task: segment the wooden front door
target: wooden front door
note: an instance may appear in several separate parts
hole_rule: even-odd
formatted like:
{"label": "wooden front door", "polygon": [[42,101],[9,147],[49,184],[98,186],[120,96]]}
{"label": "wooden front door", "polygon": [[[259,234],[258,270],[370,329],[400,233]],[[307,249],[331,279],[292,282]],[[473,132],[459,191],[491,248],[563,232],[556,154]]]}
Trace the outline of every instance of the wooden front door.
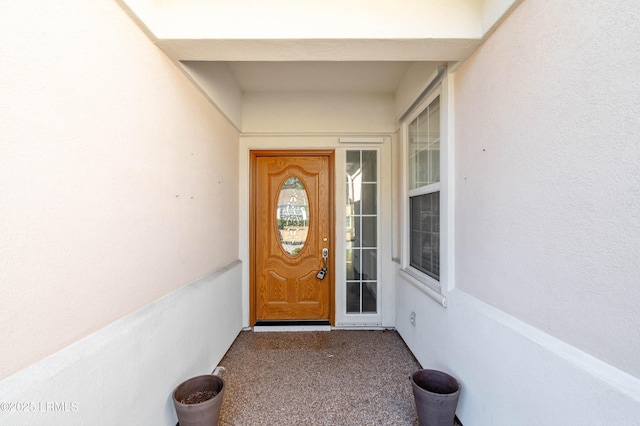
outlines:
{"label": "wooden front door", "polygon": [[[332,320],[334,274],[333,269],[332,221],[333,213],[331,176],[333,156],[331,152],[301,152],[292,153],[284,152],[252,152],[252,239],[252,274],[251,293],[252,325],[259,321],[291,321]],[[327,272],[323,280],[317,277],[324,265],[323,249],[328,250]]]}

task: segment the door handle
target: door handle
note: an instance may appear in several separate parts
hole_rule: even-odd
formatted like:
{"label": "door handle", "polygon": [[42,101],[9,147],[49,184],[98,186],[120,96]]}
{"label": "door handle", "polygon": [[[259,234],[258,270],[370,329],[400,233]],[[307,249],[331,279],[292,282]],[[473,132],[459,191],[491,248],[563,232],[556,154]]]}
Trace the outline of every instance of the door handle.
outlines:
{"label": "door handle", "polygon": [[324,279],[327,272],[327,270],[328,248],[323,248],[322,251],[323,264],[323,268],[317,273],[317,278],[321,280],[323,280]]}

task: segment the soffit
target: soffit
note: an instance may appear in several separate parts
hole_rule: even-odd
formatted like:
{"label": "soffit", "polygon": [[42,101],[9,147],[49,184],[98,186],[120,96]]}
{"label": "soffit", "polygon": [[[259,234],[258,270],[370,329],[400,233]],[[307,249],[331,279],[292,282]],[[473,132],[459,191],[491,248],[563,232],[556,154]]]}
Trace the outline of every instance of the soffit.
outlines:
{"label": "soffit", "polygon": [[309,92],[343,92],[352,93],[356,92],[373,93],[393,93],[409,67],[412,63],[391,61],[383,62],[319,62],[315,61],[303,62],[251,62],[231,62],[227,64],[238,85],[243,92],[288,92],[292,91]]}
{"label": "soffit", "polygon": [[227,64],[230,73],[242,92],[287,91],[368,92],[394,92],[410,62],[453,63],[466,59],[481,44],[485,25],[485,8],[491,5],[497,15],[516,0],[400,0],[392,2],[385,0],[268,0],[117,0],[158,46],[173,60],[181,62],[195,61]]}

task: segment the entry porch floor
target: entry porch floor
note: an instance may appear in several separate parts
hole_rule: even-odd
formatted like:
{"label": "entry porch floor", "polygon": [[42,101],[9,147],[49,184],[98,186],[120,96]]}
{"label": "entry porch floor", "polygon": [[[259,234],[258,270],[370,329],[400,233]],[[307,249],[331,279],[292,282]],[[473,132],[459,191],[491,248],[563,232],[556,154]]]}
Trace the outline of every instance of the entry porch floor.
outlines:
{"label": "entry porch floor", "polygon": [[399,425],[418,425],[410,377],[420,366],[397,332],[389,330],[334,330],[327,332],[241,332],[220,363],[226,369],[224,376],[226,387],[220,418],[220,425]]}

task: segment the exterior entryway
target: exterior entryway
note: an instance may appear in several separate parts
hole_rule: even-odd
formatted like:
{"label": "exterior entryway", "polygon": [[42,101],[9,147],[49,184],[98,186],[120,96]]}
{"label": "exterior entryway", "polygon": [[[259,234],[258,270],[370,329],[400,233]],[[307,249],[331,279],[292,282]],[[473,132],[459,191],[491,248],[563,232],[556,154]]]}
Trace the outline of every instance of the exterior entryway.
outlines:
{"label": "exterior entryway", "polygon": [[250,235],[251,269],[250,295],[251,299],[251,324],[275,323],[280,321],[295,322],[323,321],[327,324],[333,323],[334,304],[333,229],[333,151],[254,151],[251,156],[252,162],[252,176],[250,218],[252,226]]}
{"label": "exterior entryway", "polygon": [[260,333],[242,331],[219,364],[227,369],[225,373],[226,389],[219,424],[224,425],[270,424],[275,425],[417,425],[418,421],[409,377],[421,367],[396,331],[334,330],[330,332]]}

